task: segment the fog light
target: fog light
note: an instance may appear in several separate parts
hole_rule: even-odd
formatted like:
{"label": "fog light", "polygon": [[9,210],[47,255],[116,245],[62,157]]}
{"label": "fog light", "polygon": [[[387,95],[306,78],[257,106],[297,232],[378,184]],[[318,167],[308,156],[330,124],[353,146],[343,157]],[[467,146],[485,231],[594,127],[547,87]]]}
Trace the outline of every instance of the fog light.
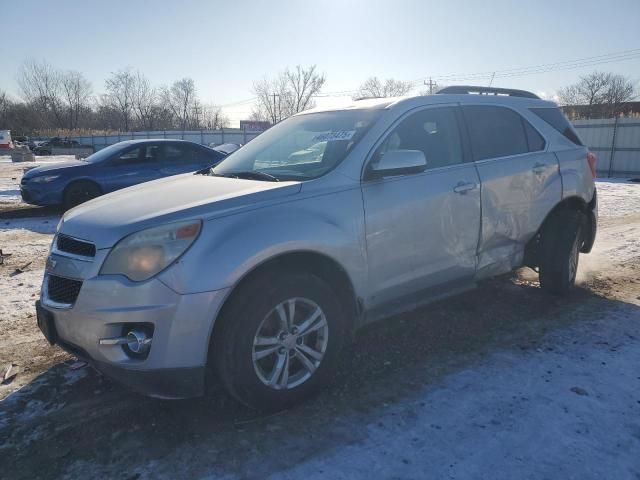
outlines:
{"label": "fog light", "polygon": [[130,351],[136,354],[145,355],[149,350],[151,345],[152,339],[151,337],[147,337],[146,333],[141,330],[133,329],[126,334],[127,346]]}

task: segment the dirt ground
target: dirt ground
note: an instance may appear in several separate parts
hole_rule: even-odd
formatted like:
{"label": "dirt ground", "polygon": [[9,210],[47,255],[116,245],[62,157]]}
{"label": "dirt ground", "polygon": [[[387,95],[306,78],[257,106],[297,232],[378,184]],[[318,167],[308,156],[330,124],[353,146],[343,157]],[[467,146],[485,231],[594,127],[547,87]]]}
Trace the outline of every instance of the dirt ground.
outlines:
{"label": "dirt ground", "polygon": [[[0,366],[13,362],[20,373],[0,393],[0,477],[13,479],[54,478],[417,478],[585,478],[640,479],[640,212],[633,206],[620,213],[604,200],[612,215],[602,218],[595,253],[581,257],[580,284],[568,298],[549,297],[540,291],[535,274],[528,270],[482,283],[476,290],[369,327],[344,352],[341,368],[332,385],[312,400],[292,410],[266,417],[239,406],[219,390],[209,398],[180,401],[159,401],[133,394],[87,368],[72,369],[73,358],[46,344],[36,328],[32,307],[56,216],[0,219],[0,248],[16,251],[0,269],[5,294],[0,304]],[[618,202],[638,201],[640,188],[614,199]],[[17,265],[33,262],[23,273],[10,277]]]}

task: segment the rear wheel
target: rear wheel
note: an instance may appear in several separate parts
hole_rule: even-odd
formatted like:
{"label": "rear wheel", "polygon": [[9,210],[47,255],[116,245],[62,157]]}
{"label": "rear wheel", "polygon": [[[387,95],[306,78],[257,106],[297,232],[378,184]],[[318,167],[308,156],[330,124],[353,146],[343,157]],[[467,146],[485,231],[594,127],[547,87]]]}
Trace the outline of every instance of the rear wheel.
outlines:
{"label": "rear wheel", "polygon": [[65,211],[89,200],[97,197],[102,194],[101,189],[95,183],[87,181],[78,181],[69,185],[65,190],[63,200],[63,204]]}
{"label": "rear wheel", "polygon": [[566,294],[575,283],[578,266],[580,249],[583,241],[583,227],[585,219],[584,214],[576,210],[564,210],[556,213],[546,224],[541,235],[539,270],[540,283],[542,288],[552,293],[561,295]]}
{"label": "rear wheel", "polygon": [[323,280],[310,274],[292,272],[252,279],[235,294],[220,320],[223,324],[214,334],[212,359],[219,377],[229,392],[240,401],[250,407],[263,410],[276,410],[285,408],[301,401],[319,390],[331,378],[344,336],[344,311],[335,294]]}

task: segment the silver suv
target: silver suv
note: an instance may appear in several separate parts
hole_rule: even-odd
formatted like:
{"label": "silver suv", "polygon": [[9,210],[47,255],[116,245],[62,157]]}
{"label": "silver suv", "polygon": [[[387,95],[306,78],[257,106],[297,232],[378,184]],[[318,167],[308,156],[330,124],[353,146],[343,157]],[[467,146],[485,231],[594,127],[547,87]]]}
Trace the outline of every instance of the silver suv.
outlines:
{"label": "silver suv", "polygon": [[539,271],[541,288],[562,295],[574,284],[579,253],[589,253],[595,238],[597,212],[594,159],[558,108],[526,91],[451,86],[435,95],[412,98],[358,100],[343,108],[307,111],[279,123],[208,171],[165,178],[101,197],[68,211],[59,224],[48,261],[37,311],[38,324],[49,341],[87,360],[101,372],[145,394],[169,399],[203,394],[209,382],[219,381],[241,402],[260,409],[284,408],[318,390],[331,376],[342,347],[353,332],[369,322],[468,288],[484,279],[527,266]]}

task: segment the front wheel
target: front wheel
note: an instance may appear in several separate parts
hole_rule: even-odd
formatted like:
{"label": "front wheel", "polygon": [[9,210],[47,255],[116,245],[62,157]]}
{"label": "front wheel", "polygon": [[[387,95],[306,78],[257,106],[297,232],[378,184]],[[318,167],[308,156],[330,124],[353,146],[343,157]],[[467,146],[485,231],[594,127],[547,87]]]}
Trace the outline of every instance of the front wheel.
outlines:
{"label": "front wheel", "polygon": [[546,224],[541,237],[539,274],[541,287],[551,293],[561,295],[567,293],[575,283],[577,273],[580,249],[583,241],[583,227],[585,219],[584,214],[575,210],[565,210],[556,213]]}
{"label": "front wheel", "polygon": [[89,181],[76,181],[68,186],[65,190],[63,197],[63,206],[65,210],[68,210],[87,201],[97,197],[102,194],[100,187],[94,183]]}
{"label": "front wheel", "polygon": [[213,342],[213,360],[219,377],[229,392],[247,406],[262,410],[276,410],[285,408],[301,401],[318,390],[328,382],[334,370],[344,336],[344,311],[338,297],[326,283],[315,275],[303,273],[289,273],[271,276],[261,276],[250,281],[232,298],[229,307],[220,319],[222,326],[216,330]]}

